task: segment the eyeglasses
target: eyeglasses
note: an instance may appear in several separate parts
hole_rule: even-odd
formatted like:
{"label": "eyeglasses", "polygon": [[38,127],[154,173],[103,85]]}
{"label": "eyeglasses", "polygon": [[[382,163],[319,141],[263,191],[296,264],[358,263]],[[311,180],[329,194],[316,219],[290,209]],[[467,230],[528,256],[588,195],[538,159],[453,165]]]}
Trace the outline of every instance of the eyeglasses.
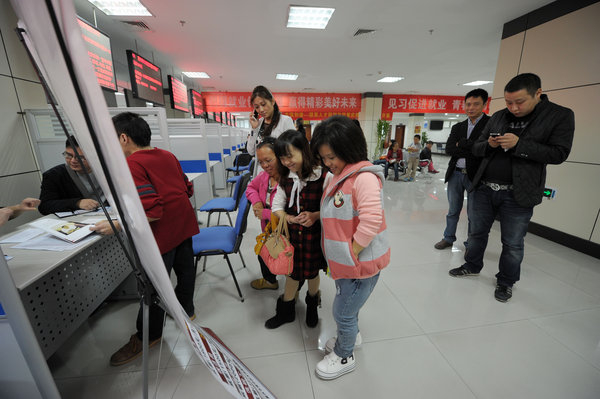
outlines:
{"label": "eyeglasses", "polygon": [[[66,151],[62,153],[62,155],[66,160],[70,160],[75,157],[75,155]],[[86,156],[80,155],[79,156],[83,162],[86,158],[84,157]]]}

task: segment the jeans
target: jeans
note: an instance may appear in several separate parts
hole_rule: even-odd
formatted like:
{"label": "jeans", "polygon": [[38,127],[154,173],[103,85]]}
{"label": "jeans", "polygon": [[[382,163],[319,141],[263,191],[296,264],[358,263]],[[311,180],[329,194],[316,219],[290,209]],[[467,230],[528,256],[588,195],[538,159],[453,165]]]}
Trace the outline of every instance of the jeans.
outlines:
{"label": "jeans", "polygon": [[352,355],[357,335],[359,331],[358,324],[358,314],[361,308],[369,297],[377,282],[380,274],[364,279],[339,279],[335,281],[337,291],[333,306],[333,317],[337,324],[337,338],[334,351],[340,357],[345,358]]}
{"label": "jeans", "polygon": [[[186,313],[191,317],[194,313],[194,308],[193,299],[195,286],[196,270],[194,259],[192,244],[192,239],[188,238],[174,249],[162,255],[165,266],[169,275],[172,269],[174,270],[177,278],[177,284],[175,288],[175,293],[179,301]],[[161,338],[163,329],[164,311],[161,307],[153,303],[149,309],[149,341]],[[140,305],[136,323],[137,333],[138,338],[142,339],[143,323],[143,309]]]}
{"label": "jeans", "polygon": [[384,175],[387,180],[388,172],[388,171],[391,166],[394,170],[394,175],[395,179],[398,179],[399,177],[399,167],[398,163],[401,161],[397,161],[393,163],[390,163],[386,161],[386,163],[384,171]]}
{"label": "jeans", "polygon": [[496,216],[499,216],[501,231],[502,252],[499,261],[499,271],[496,275],[498,285],[512,286],[520,277],[520,268],[524,253],[524,238],[526,234],[528,225],[533,213],[533,207],[522,207],[515,201],[511,190],[494,191],[489,187],[482,185],[473,194],[473,204],[471,218],[471,233],[468,239],[468,250],[465,255],[466,262],[463,266],[473,272],[479,272],[483,267],[483,259],[488,240],[489,232]]}
{"label": "jeans", "polygon": [[446,227],[444,231],[444,240],[450,243],[456,242],[456,231],[461,211],[463,207],[464,197],[464,192],[467,191],[467,206],[468,228],[468,234],[471,234],[472,194],[468,192],[471,184],[467,174],[464,174],[460,171],[455,170],[451,175],[448,181],[447,189],[447,193],[449,208],[446,218]]}

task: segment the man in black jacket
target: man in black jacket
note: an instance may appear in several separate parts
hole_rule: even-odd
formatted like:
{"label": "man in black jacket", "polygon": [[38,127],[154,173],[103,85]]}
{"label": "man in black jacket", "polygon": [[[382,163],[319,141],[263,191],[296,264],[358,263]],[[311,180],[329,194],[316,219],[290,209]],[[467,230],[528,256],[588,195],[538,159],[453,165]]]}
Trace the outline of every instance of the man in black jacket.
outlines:
{"label": "man in black jacket", "polygon": [[[99,202],[94,198],[94,189],[89,183],[86,174],[90,175],[93,184],[99,191],[102,197],[101,200],[105,200],[97,182],[93,175],[86,159],[73,136],[70,137],[76,147],[74,149],[68,139],[66,142],[66,148],[62,155],[65,157],[65,164],[58,165],[43,173],[40,197],[41,202],[38,208],[39,212],[45,215],[57,212],[61,212],[81,210],[94,210],[99,206]],[[83,164],[80,164],[75,154],[75,150],[82,158]]]}
{"label": "man in black jacket", "polygon": [[536,74],[524,73],[513,78],[504,89],[506,108],[495,113],[473,147],[473,154],[484,158],[473,180],[473,200],[470,235],[464,265],[449,271],[451,276],[458,277],[477,275],[483,267],[483,259],[490,229],[496,217],[500,220],[502,246],[495,296],[498,301],[506,303],[512,296],[512,285],[520,279],[520,268],[524,253],[524,238],[535,205],[541,203],[545,181],[547,164],[559,164],[566,160],[570,152],[574,134],[574,115],[572,110],[550,102],[542,92],[540,79]]}
{"label": "man in black jacket", "polygon": [[[444,181],[448,183],[447,192],[449,207],[443,239],[433,246],[437,249],[443,249],[451,247],[456,239],[456,231],[459,218],[463,205],[464,193],[470,189],[472,180],[478,168],[480,160],[472,154],[471,149],[474,143],[479,137],[490,117],[482,112],[486,106],[489,94],[483,89],[475,89],[465,95],[465,112],[468,118],[464,121],[454,125],[446,144],[446,153],[451,156]],[[470,213],[471,195],[467,194],[467,216],[470,221]]]}

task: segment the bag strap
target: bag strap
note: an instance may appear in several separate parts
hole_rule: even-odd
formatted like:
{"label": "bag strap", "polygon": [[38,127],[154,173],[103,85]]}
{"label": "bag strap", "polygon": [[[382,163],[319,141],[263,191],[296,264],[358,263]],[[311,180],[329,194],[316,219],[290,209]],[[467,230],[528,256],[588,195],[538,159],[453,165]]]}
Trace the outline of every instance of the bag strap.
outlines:
{"label": "bag strap", "polygon": [[280,218],[276,231],[277,235],[278,234],[284,235],[289,241],[289,235],[288,224],[286,220],[285,216],[281,218]]}

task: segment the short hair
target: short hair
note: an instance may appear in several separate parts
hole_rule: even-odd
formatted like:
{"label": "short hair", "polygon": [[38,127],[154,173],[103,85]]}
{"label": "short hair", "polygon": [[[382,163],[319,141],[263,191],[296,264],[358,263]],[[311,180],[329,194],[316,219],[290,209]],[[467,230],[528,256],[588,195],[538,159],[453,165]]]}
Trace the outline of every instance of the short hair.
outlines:
{"label": "short hair", "polygon": [[414,137],[415,138],[419,138],[420,140],[421,136],[419,134],[415,134]]}
{"label": "short hair", "polygon": [[124,134],[131,138],[136,145],[140,147],[146,147],[150,145],[151,137],[151,131],[147,122],[138,114],[130,112],[123,112],[113,117],[112,120],[116,130],[117,135]]}
{"label": "short hair", "polygon": [[433,145],[434,144],[433,141],[429,140],[425,143],[428,144],[432,144]]}
{"label": "short hair", "polygon": [[511,79],[506,85],[503,92],[508,92],[510,93],[525,89],[529,95],[534,96],[537,90],[541,88],[541,79],[536,74],[530,73],[524,73],[516,76]]}
{"label": "short hair", "polygon": [[468,98],[473,97],[475,98],[480,97],[485,105],[487,101],[489,96],[486,90],[479,88],[478,88],[468,92],[465,96],[465,102]]}
{"label": "short hair", "polygon": [[307,179],[311,174],[313,170],[317,165],[316,159],[312,155],[308,141],[304,133],[291,129],[282,133],[275,142],[275,153],[279,162],[279,172],[281,181],[289,176],[289,169],[281,163],[281,157],[290,155],[289,147],[291,146],[300,151],[303,159],[301,168],[298,174],[301,179]]}
{"label": "short hair", "polygon": [[76,148],[79,148],[79,146],[77,141],[74,135],[69,135],[68,139],[66,140],[65,147],[73,148],[73,144]]}
{"label": "short hair", "polygon": [[338,158],[349,164],[352,164],[368,160],[366,140],[362,131],[353,120],[345,116],[335,115],[319,123],[316,127],[310,143],[314,158],[320,159],[318,152],[321,146],[328,145]]}

